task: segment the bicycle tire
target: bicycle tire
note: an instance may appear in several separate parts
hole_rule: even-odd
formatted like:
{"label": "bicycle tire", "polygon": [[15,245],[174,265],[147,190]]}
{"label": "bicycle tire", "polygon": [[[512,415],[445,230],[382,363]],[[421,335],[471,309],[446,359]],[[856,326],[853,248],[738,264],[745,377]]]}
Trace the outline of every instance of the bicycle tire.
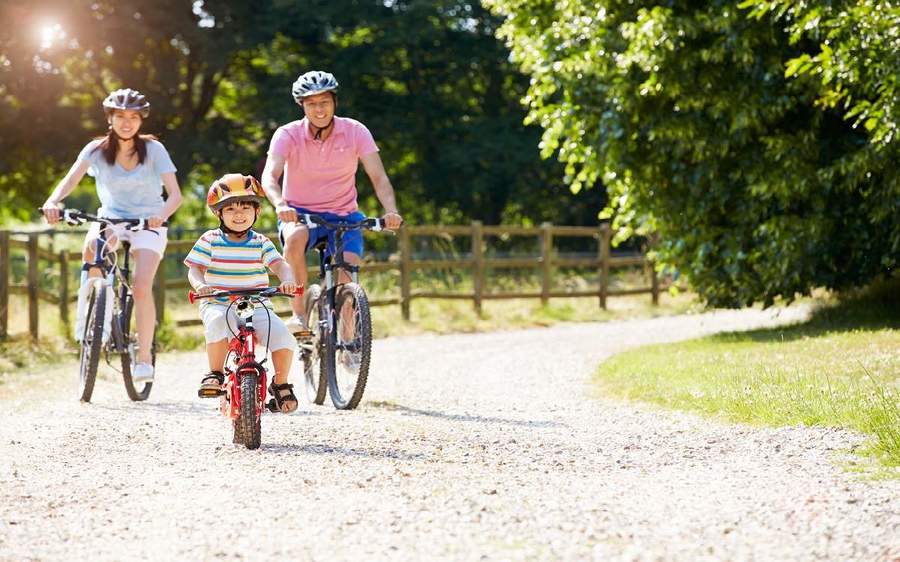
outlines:
{"label": "bicycle tire", "polygon": [[100,280],[94,280],[88,298],[84,332],[82,335],[80,357],[79,382],[79,394],[81,402],[90,402],[95,384],[101,352],[106,300],[106,285]]}
{"label": "bicycle tire", "polygon": [[234,439],[244,444],[247,449],[258,449],[261,443],[261,413],[257,409],[258,397],[258,375],[246,373],[241,376],[240,383],[241,400],[240,409],[240,416],[236,422]]}
{"label": "bicycle tire", "polygon": [[323,335],[319,325],[321,308],[320,298],[322,294],[322,287],[313,283],[304,293],[304,308],[308,326],[313,332],[313,339],[309,348],[301,350],[300,356],[305,378],[306,391],[308,400],[317,405],[323,405],[327,391],[327,369],[323,351]]}
{"label": "bicycle tire", "polygon": [[[367,296],[363,288],[356,283],[348,283],[339,288],[335,301],[335,307],[332,312],[334,329],[327,339],[328,389],[333,405],[339,410],[349,410],[357,407],[363,395],[367,381],[371,352],[371,322],[370,309]],[[355,319],[353,341],[357,349],[351,352],[339,349],[337,339],[342,332],[343,322],[340,312],[349,300],[353,309]]]}
{"label": "bicycle tire", "polygon": [[[129,297],[122,313],[116,320],[120,322],[120,328],[125,348],[120,354],[123,380],[128,397],[133,401],[143,401],[147,399],[153,386],[152,382],[144,383],[142,389],[138,391],[132,378],[132,362],[136,356],[137,344],[136,335],[130,332],[131,318],[133,307],[133,299]],[[151,363],[155,368],[156,354],[156,336],[154,332],[151,348]]]}

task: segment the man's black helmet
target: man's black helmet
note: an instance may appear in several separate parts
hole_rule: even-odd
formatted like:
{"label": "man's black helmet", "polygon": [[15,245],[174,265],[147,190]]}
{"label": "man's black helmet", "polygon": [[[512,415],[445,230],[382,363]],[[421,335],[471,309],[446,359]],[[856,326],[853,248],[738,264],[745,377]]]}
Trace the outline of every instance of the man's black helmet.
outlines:
{"label": "man's black helmet", "polygon": [[148,117],[150,105],[145,96],[136,90],[126,88],[112,91],[102,103],[104,110],[107,115],[111,114],[115,110],[131,110],[138,111],[143,118]]}
{"label": "man's black helmet", "polygon": [[292,93],[294,98],[297,103],[302,103],[303,98],[329,91],[336,92],[339,85],[334,76],[330,73],[322,71],[310,71],[300,76],[294,83],[292,87]]}

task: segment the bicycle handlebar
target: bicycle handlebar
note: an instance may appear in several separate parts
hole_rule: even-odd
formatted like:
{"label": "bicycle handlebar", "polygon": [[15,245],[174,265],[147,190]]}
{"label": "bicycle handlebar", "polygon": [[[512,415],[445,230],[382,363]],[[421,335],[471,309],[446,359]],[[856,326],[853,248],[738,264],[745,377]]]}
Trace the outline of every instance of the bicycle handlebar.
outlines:
{"label": "bicycle handlebar", "polygon": [[310,230],[321,226],[332,229],[345,231],[365,229],[377,232],[387,230],[384,225],[384,218],[368,218],[358,222],[331,222],[318,215],[303,213],[297,213],[298,219],[296,223],[306,225]]}
{"label": "bicycle handlebar", "polygon": [[[128,225],[131,230],[151,230],[147,223],[147,219],[124,219],[100,217],[75,209],[65,209],[61,211],[61,218],[68,224],[75,226],[79,226],[85,222],[96,222],[109,225],[124,224]],[[159,226],[164,227],[168,226],[168,221],[165,221]],[[43,215],[43,209],[39,207],[38,209]]]}
{"label": "bicycle handlebar", "polygon": [[225,291],[219,291],[206,295],[200,295],[193,291],[188,292],[189,301],[192,305],[196,299],[230,297],[251,296],[266,297],[288,297],[301,296],[304,291],[303,286],[297,288],[293,294],[280,292],[279,287],[272,287],[245,289],[236,289]]}

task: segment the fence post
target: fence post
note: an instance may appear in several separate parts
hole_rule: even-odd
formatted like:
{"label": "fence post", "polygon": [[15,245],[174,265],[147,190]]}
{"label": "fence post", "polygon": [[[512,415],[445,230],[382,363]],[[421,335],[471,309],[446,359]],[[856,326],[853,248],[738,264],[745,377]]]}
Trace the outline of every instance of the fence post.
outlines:
{"label": "fence post", "polygon": [[599,302],[601,309],[607,309],[607,298],[609,286],[610,254],[611,228],[607,222],[600,226],[599,241],[599,250],[600,266],[599,275],[600,279]]}
{"label": "fence post", "polygon": [[473,264],[473,295],[474,307],[477,314],[481,315],[484,290],[484,266],[483,243],[483,225],[481,221],[473,221],[471,225],[471,249]]}
{"label": "fence post", "polygon": [[160,261],[154,281],[154,289],[153,293],[156,311],[156,317],[157,325],[162,325],[164,317],[165,308],[166,286],[166,261],[164,256]]}
{"label": "fence post", "polygon": [[542,264],[541,281],[541,301],[542,305],[547,305],[549,301],[549,294],[551,289],[552,277],[552,261],[553,239],[552,224],[548,222],[544,222],[541,226],[541,260]]}
{"label": "fence post", "polygon": [[33,340],[38,340],[39,327],[38,323],[39,319],[38,284],[39,283],[38,270],[38,233],[32,233],[28,235],[27,246],[28,261],[27,266],[27,287],[29,307],[29,331]]}
{"label": "fence post", "polygon": [[59,294],[60,318],[67,330],[69,326],[69,316],[68,312],[69,306],[69,291],[68,284],[69,280],[68,257],[68,252],[65,250],[60,250],[58,254],[59,258],[59,271],[60,279]]}
{"label": "fence post", "polygon": [[[657,272],[655,268],[655,261],[649,261],[651,280],[651,290],[652,304],[656,307],[659,303],[659,280]],[[655,248],[659,239],[658,233],[654,233],[650,238],[650,249]]]}
{"label": "fence post", "polygon": [[400,266],[401,306],[402,316],[404,320],[409,321],[411,316],[411,292],[410,288],[411,282],[411,254],[412,252],[409,227],[401,227],[399,234],[399,244],[401,261]]}
{"label": "fence post", "polygon": [[5,340],[8,336],[8,315],[9,293],[10,259],[9,250],[9,231],[0,231],[0,340]]}

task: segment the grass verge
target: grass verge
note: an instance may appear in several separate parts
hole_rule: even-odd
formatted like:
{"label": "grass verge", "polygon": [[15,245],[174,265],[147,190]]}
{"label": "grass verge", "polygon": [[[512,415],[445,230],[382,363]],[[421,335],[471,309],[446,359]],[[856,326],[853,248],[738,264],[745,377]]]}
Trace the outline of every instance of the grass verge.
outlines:
{"label": "grass verge", "polygon": [[876,458],[885,466],[900,468],[900,281],[875,285],[866,290],[822,305],[807,322],[787,327],[722,334],[684,342],[644,347],[615,356],[600,367],[595,381],[603,394],[646,401],[668,407],[718,416],[734,421],[775,426],[796,425],[841,427],[858,431],[870,437],[864,451],[858,451]]}

